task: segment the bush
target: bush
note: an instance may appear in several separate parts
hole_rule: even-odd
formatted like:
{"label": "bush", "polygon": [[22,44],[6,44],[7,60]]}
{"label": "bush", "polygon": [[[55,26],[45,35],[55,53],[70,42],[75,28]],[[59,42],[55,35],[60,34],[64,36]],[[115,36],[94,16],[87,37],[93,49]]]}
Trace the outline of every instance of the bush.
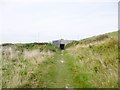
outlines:
{"label": "bush", "polygon": [[101,35],[97,37],[96,36],[96,41],[100,41],[105,39],[108,38],[108,35],[102,34],[104,35]]}
{"label": "bush", "polygon": [[79,45],[79,41],[74,41],[72,42],[67,44],[66,47],[66,48],[77,45],[78,43]]}
{"label": "bush", "polygon": [[1,45],[4,46],[8,46],[13,45],[15,44],[9,43],[5,43]]}

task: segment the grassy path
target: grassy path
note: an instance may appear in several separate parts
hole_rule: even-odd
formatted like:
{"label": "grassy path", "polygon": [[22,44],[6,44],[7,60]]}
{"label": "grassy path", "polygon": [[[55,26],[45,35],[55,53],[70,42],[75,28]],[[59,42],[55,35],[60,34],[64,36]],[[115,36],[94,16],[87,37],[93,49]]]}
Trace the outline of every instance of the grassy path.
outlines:
{"label": "grassy path", "polygon": [[88,82],[89,78],[89,76],[90,74],[85,73],[79,71],[81,71],[80,67],[76,65],[76,61],[73,57],[69,55],[65,52],[61,52],[63,53],[59,53],[54,56],[54,58],[50,58],[45,62],[41,65],[40,66],[35,72],[36,73],[34,73],[30,76],[28,84],[27,84],[21,87],[32,87],[49,88],[81,88],[92,87],[91,83]]}
{"label": "grassy path", "polygon": [[59,88],[113,88],[117,88],[118,86],[118,63],[119,59],[118,54],[118,43],[117,32],[109,34],[107,34],[85,39],[71,43],[67,45],[65,51],[60,51],[59,48],[55,47],[51,44],[41,43],[20,44],[4,44],[2,50],[2,59],[1,57],[2,63],[2,87],[7,88]]}
{"label": "grassy path", "polygon": [[66,61],[64,57],[64,53],[62,52],[60,57],[58,61],[57,59],[57,63],[55,68],[56,70],[56,83],[55,87],[59,87],[57,86],[64,88],[68,88],[72,87],[72,82],[73,84],[71,73],[68,66],[68,62]]}

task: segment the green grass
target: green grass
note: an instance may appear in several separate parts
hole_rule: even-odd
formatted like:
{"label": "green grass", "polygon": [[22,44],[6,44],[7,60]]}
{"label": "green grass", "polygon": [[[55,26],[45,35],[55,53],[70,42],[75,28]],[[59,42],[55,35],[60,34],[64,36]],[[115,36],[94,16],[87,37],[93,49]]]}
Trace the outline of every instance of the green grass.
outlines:
{"label": "green grass", "polygon": [[[75,58],[74,58],[70,56],[65,52],[62,57],[61,57],[60,53],[58,53],[52,58],[48,58],[48,60],[39,65],[37,69],[32,74],[29,78],[27,83],[23,85],[19,86],[20,87],[33,87],[50,88],[65,88],[67,87],[72,88],[76,87],[74,88],[79,88],[79,87],[83,88],[88,87],[88,88],[93,87],[92,84],[91,82],[90,84],[90,77],[92,77],[90,73],[88,72],[86,72],[82,71],[80,66],[76,65],[76,61]],[[64,60],[64,63],[61,63],[61,60]]]}
{"label": "green grass", "polygon": [[[100,41],[96,43],[94,43],[86,47],[82,47],[81,45],[82,44],[78,44],[77,46],[71,45],[72,46],[67,49],[69,50],[67,50],[70,55],[74,57],[78,61],[77,64],[82,66],[81,69],[82,70],[86,71],[90,73],[91,73],[92,77],[91,76],[92,81],[91,81],[94,86],[94,87],[98,87],[105,88],[103,87],[110,88],[118,87],[118,43],[117,32],[112,32],[114,33],[104,34],[108,36],[108,38],[107,39],[103,39],[101,43]],[[82,43],[83,46],[86,46],[86,42],[88,42],[89,41],[87,41]],[[96,38],[94,36],[94,42]],[[91,41],[89,42],[90,44],[91,42]],[[93,36],[92,39],[93,41]],[[91,39],[90,37],[89,40]]]}
{"label": "green grass", "polygon": [[96,36],[79,41],[75,41],[67,45],[64,51],[60,51],[60,49],[56,47],[49,43],[40,43],[20,44],[5,44],[3,45],[2,56],[2,87],[5,88],[57,88],[117,88],[118,86],[118,43],[117,32],[111,32],[113,33],[109,33],[102,35]]}
{"label": "green grass", "polygon": [[[29,79],[34,72],[43,62],[47,60],[47,58],[48,58],[52,57],[55,53],[57,50],[59,53],[59,49],[58,48],[51,45],[52,44],[43,45],[45,46],[41,45],[38,45],[34,44],[32,48],[30,47],[32,46],[28,45],[19,44],[19,47],[17,43],[17,45],[11,45],[7,46],[9,45],[3,47],[2,56],[2,79],[3,77],[2,83],[2,87],[12,88],[14,87],[18,87],[24,85],[25,83],[29,83]],[[43,49],[41,52],[40,48],[44,48]],[[45,48],[46,47],[48,48]]]}
{"label": "green grass", "polygon": [[[0,46],[0,77],[2,77],[2,50]],[[2,89],[2,78],[0,78],[0,89]]]}
{"label": "green grass", "polygon": [[72,46],[75,46],[79,44],[84,44],[82,45],[87,44],[89,44],[90,43],[102,41],[106,39],[110,39],[110,38],[118,40],[118,31],[114,31],[114,32],[103,34],[96,36],[91,37],[83,39],[79,41],[73,41],[73,42],[66,45],[66,48],[68,48]]}

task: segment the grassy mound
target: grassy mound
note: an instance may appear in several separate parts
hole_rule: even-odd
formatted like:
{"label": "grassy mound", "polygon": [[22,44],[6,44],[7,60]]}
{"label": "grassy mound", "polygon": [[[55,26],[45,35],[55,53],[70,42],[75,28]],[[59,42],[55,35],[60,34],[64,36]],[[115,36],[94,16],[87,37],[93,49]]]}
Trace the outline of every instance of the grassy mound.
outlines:
{"label": "grassy mound", "polygon": [[102,35],[96,36],[82,40],[78,41],[74,41],[71,43],[67,45],[64,51],[60,51],[60,49],[49,43],[39,43],[19,44],[11,44],[9,43],[5,44],[4,43],[0,49],[0,51],[2,55],[2,87],[5,88],[35,88],[117,88],[118,86],[118,32],[114,32],[110,33],[107,33]]}
{"label": "grassy mound", "polygon": [[72,44],[67,50],[67,51],[71,56],[75,58],[76,64],[79,67],[81,67],[80,70],[83,70],[83,73],[91,73],[91,79],[93,80],[89,81],[96,87],[103,87],[101,88],[108,87],[106,88],[118,87],[118,37],[117,32],[111,32],[113,33],[109,33],[102,35],[90,38],[79,41],[79,44],[76,45]]}

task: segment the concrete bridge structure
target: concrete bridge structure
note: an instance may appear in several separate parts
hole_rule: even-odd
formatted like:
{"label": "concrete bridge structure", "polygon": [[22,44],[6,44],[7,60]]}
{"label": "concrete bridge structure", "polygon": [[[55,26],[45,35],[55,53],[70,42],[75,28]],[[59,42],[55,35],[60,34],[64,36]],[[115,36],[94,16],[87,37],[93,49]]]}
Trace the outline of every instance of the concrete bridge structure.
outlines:
{"label": "concrete bridge structure", "polygon": [[64,50],[66,44],[67,45],[69,43],[70,43],[74,40],[69,40],[59,39],[61,40],[56,40],[52,42],[52,44],[58,47],[62,50]]}

